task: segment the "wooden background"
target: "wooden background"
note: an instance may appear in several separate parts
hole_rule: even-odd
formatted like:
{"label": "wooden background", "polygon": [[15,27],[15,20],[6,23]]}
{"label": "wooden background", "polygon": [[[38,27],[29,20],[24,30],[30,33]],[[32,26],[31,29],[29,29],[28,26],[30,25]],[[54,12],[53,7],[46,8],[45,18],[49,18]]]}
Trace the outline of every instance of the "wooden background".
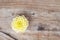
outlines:
{"label": "wooden background", "polygon": [[[60,40],[60,0],[0,0],[0,32],[1,30],[0,35],[0,40]],[[11,24],[10,26],[13,17],[14,17],[19,14],[23,13],[25,14],[23,15],[28,14],[27,17],[32,19],[28,19],[31,20],[30,23],[29,27],[28,28],[25,33],[15,33],[13,29],[12,31]],[[39,31],[38,29],[39,27]]]}

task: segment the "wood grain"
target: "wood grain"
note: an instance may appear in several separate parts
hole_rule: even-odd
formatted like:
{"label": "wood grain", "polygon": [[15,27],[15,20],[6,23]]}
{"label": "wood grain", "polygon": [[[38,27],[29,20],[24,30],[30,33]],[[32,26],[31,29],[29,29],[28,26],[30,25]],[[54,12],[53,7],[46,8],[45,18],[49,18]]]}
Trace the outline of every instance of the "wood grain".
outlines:
{"label": "wood grain", "polygon": [[[60,0],[0,0],[0,31],[3,31],[1,32],[0,33],[0,40],[15,40],[13,39],[14,38],[17,38],[17,40],[60,40]],[[11,26],[11,22],[13,18],[14,17],[18,15],[21,15],[23,12],[23,15],[27,15],[26,16],[29,20],[30,23],[28,28],[25,33],[19,33],[21,32],[17,33],[13,31],[15,30],[12,30]],[[13,37],[12,39],[11,36],[12,36]],[[7,33],[8,35],[6,35]],[[11,35],[10,37],[9,35],[10,35]],[[5,33],[2,33],[3,32]]]}

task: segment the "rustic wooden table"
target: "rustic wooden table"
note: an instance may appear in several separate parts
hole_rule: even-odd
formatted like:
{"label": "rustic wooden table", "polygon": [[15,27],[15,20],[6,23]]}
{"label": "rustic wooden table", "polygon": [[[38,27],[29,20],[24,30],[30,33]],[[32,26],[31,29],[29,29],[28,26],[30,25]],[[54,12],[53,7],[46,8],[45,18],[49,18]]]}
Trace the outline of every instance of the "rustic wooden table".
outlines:
{"label": "rustic wooden table", "polygon": [[[60,40],[60,0],[0,0],[0,40]],[[26,16],[29,20],[30,23],[28,28],[25,33],[15,33],[13,29],[12,31],[11,24],[10,26],[13,17],[15,17],[17,15],[22,15],[20,14],[26,15]]]}

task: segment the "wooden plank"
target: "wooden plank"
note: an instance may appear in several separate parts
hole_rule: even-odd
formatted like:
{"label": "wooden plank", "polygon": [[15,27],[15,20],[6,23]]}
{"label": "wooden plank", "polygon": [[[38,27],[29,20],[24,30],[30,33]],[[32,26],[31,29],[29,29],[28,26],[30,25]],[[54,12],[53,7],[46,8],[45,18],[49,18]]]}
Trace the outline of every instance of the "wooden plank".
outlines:
{"label": "wooden plank", "polygon": [[13,7],[17,8],[16,7],[20,8],[24,8],[33,9],[38,9],[36,10],[40,9],[39,10],[43,9],[50,10],[54,10],[59,11],[60,9],[60,2],[59,4],[60,0],[24,0],[26,1],[22,0],[12,0],[14,1],[10,0],[2,0],[4,1],[0,0],[0,8],[3,7],[15,8]]}

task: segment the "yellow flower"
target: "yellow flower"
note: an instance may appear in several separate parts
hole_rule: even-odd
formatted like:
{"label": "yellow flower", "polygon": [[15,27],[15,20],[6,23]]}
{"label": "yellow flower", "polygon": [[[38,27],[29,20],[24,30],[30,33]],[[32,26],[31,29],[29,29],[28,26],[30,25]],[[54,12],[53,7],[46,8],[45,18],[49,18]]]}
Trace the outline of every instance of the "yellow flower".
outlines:
{"label": "yellow flower", "polygon": [[13,19],[12,23],[11,24],[13,30],[17,32],[25,32],[25,31],[27,28],[29,24],[29,23],[25,16],[23,14],[22,16],[18,16],[14,18]]}

